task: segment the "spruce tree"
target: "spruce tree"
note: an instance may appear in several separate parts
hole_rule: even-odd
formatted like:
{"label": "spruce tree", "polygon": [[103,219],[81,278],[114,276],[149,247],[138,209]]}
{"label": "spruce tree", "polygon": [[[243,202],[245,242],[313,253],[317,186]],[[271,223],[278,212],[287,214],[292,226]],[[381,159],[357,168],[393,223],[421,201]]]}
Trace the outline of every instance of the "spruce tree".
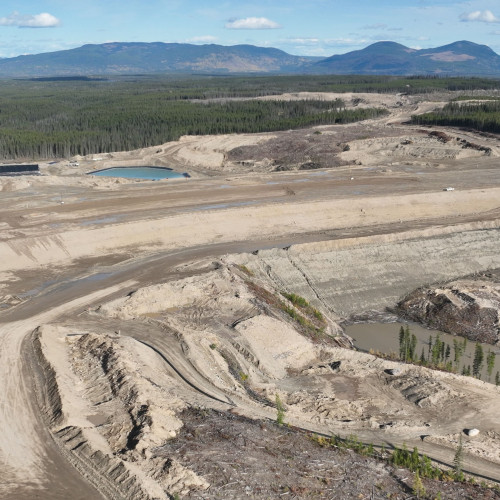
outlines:
{"label": "spruce tree", "polygon": [[483,366],[484,355],[482,347],[480,343],[476,342],[475,348],[474,361],[473,359],[472,373],[474,377],[480,378],[481,371]]}
{"label": "spruce tree", "polygon": [[462,434],[459,435],[459,440],[453,462],[455,477],[458,481],[463,479],[462,465],[463,463],[463,449]]}
{"label": "spruce tree", "polygon": [[446,362],[450,357],[451,353],[451,349],[449,344],[446,344],[445,357]]}
{"label": "spruce tree", "polygon": [[421,480],[420,475],[418,470],[417,470],[414,477],[413,486],[413,493],[417,498],[421,498],[425,496],[426,494],[426,490]]}
{"label": "spruce tree", "polygon": [[490,381],[492,373],[494,368],[496,355],[495,354],[495,353],[490,350],[488,350],[486,361],[488,377],[488,381]]}
{"label": "spruce tree", "polygon": [[426,360],[423,346],[422,349],[420,358],[420,362],[423,366],[424,365],[426,364]]}

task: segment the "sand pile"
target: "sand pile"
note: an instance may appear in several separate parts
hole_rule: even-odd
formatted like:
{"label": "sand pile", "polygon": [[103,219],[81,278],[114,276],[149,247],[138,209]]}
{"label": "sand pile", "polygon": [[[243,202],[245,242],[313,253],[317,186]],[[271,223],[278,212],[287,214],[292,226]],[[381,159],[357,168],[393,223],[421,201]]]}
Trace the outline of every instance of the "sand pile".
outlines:
{"label": "sand pile", "polygon": [[[154,450],[176,435],[183,424],[177,416],[187,405],[176,396],[175,382],[170,378],[157,354],[132,339],[90,333],[74,335],[72,330],[60,327],[44,326],[38,332],[39,357],[44,363],[48,384],[47,412],[50,416],[52,430],[65,446],[67,454],[73,455],[70,459],[81,467],[92,468],[93,474],[102,469],[92,481],[99,486],[99,480],[125,498],[167,498],[167,494],[184,494],[194,488],[207,489],[208,484],[171,458],[155,458]],[[110,469],[122,471],[113,475]]]}
{"label": "sand pile", "polygon": [[[146,320],[151,318],[177,331],[189,348],[189,356],[202,373],[208,374],[215,385],[227,388],[235,385],[222,382],[227,379],[228,360],[223,357],[230,357],[245,373],[254,374],[257,379],[284,378],[289,370],[299,370],[319,359],[321,348],[299,333],[291,318],[282,312],[269,308],[285,304],[286,300],[274,288],[249,288],[248,284],[251,280],[235,266],[222,266],[215,270],[192,277],[140,289],[130,295],[100,306],[98,312],[115,318]],[[328,331],[337,331],[338,327],[331,326]]]}
{"label": "sand pile", "polygon": [[[462,141],[457,137],[451,137],[448,142],[440,141],[438,137],[428,134],[421,133],[410,135],[405,135],[397,137],[375,138],[348,142],[349,149],[339,155],[344,162],[365,165],[383,165],[416,164],[420,163],[424,165],[431,161],[442,161],[447,160],[480,157],[486,155],[485,151],[468,147],[468,141]],[[499,154],[495,149],[494,155]]]}

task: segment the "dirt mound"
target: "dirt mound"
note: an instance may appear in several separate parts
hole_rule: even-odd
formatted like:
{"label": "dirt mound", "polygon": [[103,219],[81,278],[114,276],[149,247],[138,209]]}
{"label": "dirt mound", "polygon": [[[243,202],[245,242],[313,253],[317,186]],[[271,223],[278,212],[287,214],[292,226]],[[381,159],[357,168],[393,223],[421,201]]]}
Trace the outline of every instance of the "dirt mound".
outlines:
{"label": "dirt mound", "polygon": [[441,381],[437,380],[432,377],[407,376],[398,377],[391,381],[389,385],[399,391],[407,400],[416,405],[423,408],[445,403],[460,396],[460,394]]}
{"label": "dirt mound", "polygon": [[46,407],[52,429],[72,463],[85,475],[92,478],[92,483],[105,491],[110,498],[167,498],[167,494],[184,494],[194,488],[206,489],[209,484],[181,465],[173,458],[163,459],[153,457],[154,449],[174,437],[183,425],[177,414],[186,408],[186,404],[175,396],[171,388],[175,385],[165,372],[155,353],[131,339],[90,333],[74,336],[67,330],[60,327],[43,327],[35,338],[36,353],[44,369],[47,390]]}
{"label": "dirt mound", "polygon": [[398,305],[398,309],[405,317],[422,323],[429,327],[454,334],[463,336],[471,340],[496,344],[500,339],[500,283],[490,281],[474,280],[461,280],[452,282],[444,286],[419,289],[405,297]]}

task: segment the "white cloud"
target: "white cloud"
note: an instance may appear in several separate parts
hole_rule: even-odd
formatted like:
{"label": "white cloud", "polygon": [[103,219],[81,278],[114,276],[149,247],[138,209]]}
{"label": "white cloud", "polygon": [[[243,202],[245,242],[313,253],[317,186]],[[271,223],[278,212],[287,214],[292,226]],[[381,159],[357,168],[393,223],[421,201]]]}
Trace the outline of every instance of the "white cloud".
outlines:
{"label": "white cloud", "polygon": [[9,17],[0,17],[0,26],[16,26],[22,28],[44,28],[55,27],[60,24],[60,20],[48,13],[43,13],[32,15],[22,15],[17,12],[13,12]]}
{"label": "white cloud", "polygon": [[286,39],[285,42],[293,44],[306,45],[316,45],[320,43],[320,39],[316,38],[289,38],[291,39]]}
{"label": "white cloud", "polygon": [[357,46],[363,45],[370,42],[371,39],[361,38],[337,38],[335,39],[326,39],[324,42],[326,46],[338,46],[342,47]]}
{"label": "white cloud", "polygon": [[192,43],[212,43],[216,41],[218,37],[207,35],[205,36],[197,36],[186,40],[187,42]]}
{"label": "white cloud", "polygon": [[244,29],[251,30],[274,29],[278,29],[282,27],[279,24],[273,21],[263,17],[249,17],[247,18],[231,20],[224,26],[228,29]]}
{"label": "white cloud", "polygon": [[490,10],[486,10],[484,11],[476,11],[469,13],[465,13],[461,14],[460,19],[463,22],[475,22],[496,23],[500,23],[500,18],[496,17]]}

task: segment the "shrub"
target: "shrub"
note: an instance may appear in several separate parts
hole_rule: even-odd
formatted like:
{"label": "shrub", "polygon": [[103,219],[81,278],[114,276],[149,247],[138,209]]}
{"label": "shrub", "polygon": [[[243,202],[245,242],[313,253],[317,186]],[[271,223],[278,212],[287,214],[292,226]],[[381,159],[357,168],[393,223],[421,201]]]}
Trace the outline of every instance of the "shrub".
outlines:
{"label": "shrub", "polygon": [[278,394],[276,394],[275,403],[276,401],[277,414],[276,421],[278,425],[283,425],[284,423],[284,417],[285,409],[281,400]]}

